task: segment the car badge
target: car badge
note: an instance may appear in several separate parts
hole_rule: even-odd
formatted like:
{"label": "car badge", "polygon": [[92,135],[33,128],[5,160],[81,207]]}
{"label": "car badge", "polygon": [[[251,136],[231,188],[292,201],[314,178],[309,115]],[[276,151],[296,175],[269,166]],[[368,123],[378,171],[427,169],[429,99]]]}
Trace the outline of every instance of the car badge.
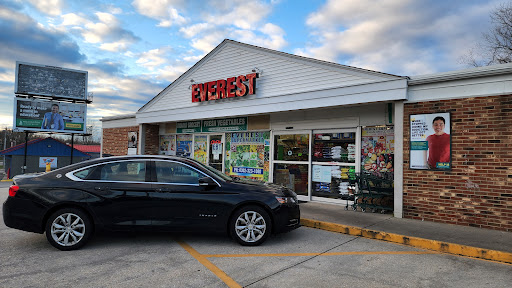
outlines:
{"label": "car badge", "polygon": [[63,176],[61,174],[57,174],[56,177],[57,178],[61,178]]}

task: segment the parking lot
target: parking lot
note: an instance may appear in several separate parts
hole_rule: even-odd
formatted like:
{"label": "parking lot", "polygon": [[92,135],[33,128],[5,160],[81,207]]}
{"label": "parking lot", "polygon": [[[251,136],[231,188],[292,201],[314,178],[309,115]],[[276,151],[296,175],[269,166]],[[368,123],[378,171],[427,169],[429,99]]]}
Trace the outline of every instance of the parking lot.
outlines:
{"label": "parking lot", "polygon": [[[2,219],[0,226],[0,287],[63,287],[71,285],[77,287],[508,287],[512,280],[512,265],[437,253],[406,246],[303,227],[286,234],[274,235],[260,247],[243,247],[223,235],[148,233],[97,234],[82,250],[67,252],[59,251],[48,244],[44,235],[25,232],[7,228]],[[2,182],[0,188],[0,202],[4,201],[7,196],[8,182]]]}

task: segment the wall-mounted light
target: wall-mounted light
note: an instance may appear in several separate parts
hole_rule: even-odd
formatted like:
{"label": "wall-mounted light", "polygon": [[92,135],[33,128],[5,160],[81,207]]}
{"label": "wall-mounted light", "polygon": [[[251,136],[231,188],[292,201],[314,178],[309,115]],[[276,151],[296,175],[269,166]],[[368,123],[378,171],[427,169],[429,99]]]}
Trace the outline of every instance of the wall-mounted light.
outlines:
{"label": "wall-mounted light", "polygon": [[190,79],[191,84],[188,86],[188,89],[191,90],[192,85],[196,84],[195,83],[195,80],[194,79]]}
{"label": "wall-mounted light", "polygon": [[258,73],[260,78],[261,76],[262,78],[263,73],[263,70],[259,69],[258,67],[254,67],[252,70],[253,73]]}

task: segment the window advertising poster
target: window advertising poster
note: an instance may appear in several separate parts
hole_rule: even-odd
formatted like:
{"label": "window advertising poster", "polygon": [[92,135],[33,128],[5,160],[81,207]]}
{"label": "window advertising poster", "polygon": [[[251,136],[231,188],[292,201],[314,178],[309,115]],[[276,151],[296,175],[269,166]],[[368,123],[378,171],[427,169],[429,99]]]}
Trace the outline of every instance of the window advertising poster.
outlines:
{"label": "window advertising poster", "polygon": [[362,171],[373,172],[394,172],[394,126],[377,126],[375,127],[363,127],[361,133],[361,165]]}
{"label": "window advertising poster", "polygon": [[451,121],[450,113],[433,113],[431,114],[422,114],[410,115],[410,169],[447,170],[451,169]]}
{"label": "window advertising poster", "polygon": [[239,177],[259,180],[264,181],[268,181],[269,177],[270,132],[267,131],[263,132],[256,132],[226,133],[226,161],[225,165],[227,174]]}
{"label": "window advertising poster", "polygon": [[195,135],[194,138],[194,159],[204,164],[207,164],[207,152],[208,136],[206,135]]}
{"label": "window advertising poster", "polygon": [[167,155],[176,155],[176,135],[160,135],[160,146],[159,144],[160,150],[160,154]]}
{"label": "window advertising poster", "polygon": [[23,98],[15,98],[14,113],[14,120],[13,127],[18,130],[45,131],[73,133],[85,133],[86,129],[85,125],[86,121],[86,104],[81,104],[51,101],[39,100]]}
{"label": "window advertising poster", "polygon": [[138,132],[128,132],[128,148],[137,148],[137,146]]}
{"label": "window advertising poster", "polygon": [[182,134],[176,136],[176,154],[177,156],[186,157],[191,157],[192,145],[192,135],[190,134]]}

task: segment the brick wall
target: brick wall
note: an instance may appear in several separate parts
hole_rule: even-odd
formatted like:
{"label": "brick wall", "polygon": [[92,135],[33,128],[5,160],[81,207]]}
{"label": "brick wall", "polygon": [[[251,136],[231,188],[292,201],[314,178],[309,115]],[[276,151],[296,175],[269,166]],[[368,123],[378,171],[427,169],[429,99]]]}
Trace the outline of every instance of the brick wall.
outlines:
{"label": "brick wall", "polygon": [[128,151],[128,132],[139,132],[139,126],[129,126],[131,127],[113,128],[109,128],[103,129],[103,141],[102,154],[110,154],[114,156],[127,155]]}
{"label": "brick wall", "polygon": [[147,155],[158,155],[159,153],[159,126],[157,125],[144,124],[145,134],[145,149],[144,154]]}
{"label": "brick wall", "polygon": [[[403,200],[404,217],[438,222],[508,231],[512,230],[512,95],[457,99],[405,104],[404,127],[404,177]],[[430,171],[409,169],[409,114],[442,113],[451,112],[452,158],[452,171]]]}

